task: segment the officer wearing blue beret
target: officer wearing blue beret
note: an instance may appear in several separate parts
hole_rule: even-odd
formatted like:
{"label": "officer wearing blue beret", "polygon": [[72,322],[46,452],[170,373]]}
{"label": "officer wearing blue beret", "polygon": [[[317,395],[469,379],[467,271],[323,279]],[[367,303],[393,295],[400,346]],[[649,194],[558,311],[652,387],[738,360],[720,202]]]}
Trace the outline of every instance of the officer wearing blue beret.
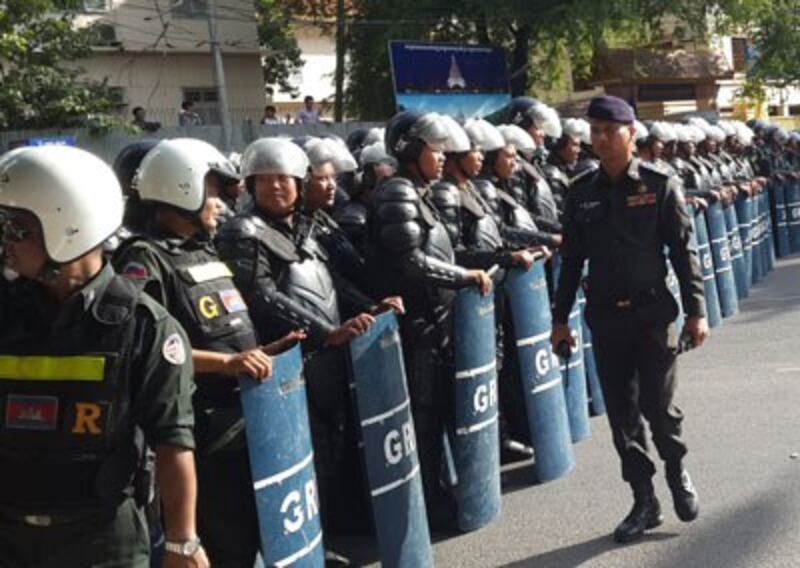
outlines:
{"label": "officer wearing blue beret", "polygon": [[683,305],[687,316],[682,335],[696,348],[708,337],[702,278],[696,250],[690,246],[691,223],[685,208],[681,180],[633,157],[635,112],[624,100],[610,96],[594,97],[588,109],[593,149],[601,161],[601,167],[587,171],[572,180],[565,208],[563,262],[555,302],[551,340],[556,351],[574,343],[567,324],[585,261],[589,261],[586,319],[592,331],[594,352],[603,388],[614,444],[622,462],[622,478],[633,487],[634,508],[613,533],[616,542],[629,542],[640,538],[646,530],[660,525],[663,519],[651,480],[656,468],[648,454],[644,419],[648,421],[654,443],[666,466],[666,476],[678,517],[688,523],[698,516],[698,497],[682,461],[688,449],[681,438],[682,412],[671,402],[677,382],[676,367],[678,307],[666,284],[667,253],[679,280]]}

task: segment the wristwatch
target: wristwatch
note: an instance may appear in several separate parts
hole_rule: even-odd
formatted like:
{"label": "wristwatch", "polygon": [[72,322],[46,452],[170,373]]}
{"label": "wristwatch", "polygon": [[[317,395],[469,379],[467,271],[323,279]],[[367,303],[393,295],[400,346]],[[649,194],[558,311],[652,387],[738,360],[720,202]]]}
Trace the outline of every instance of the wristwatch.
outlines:
{"label": "wristwatch", "polygon": [[165,541],[165,551],[173,553],[188,558],[193,556],[201,547],[201,542],[198,536],[185,541],[179,542],[175,542]]}

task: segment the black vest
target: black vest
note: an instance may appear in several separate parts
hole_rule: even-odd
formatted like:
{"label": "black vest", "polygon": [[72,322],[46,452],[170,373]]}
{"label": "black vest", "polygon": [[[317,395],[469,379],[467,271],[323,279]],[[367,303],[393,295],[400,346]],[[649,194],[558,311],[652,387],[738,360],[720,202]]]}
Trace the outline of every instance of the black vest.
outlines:
{"label": "black vest", "polygon": [[136,325],[134,314],[140,291],[136,284],[116,276],[100,290],[90,312],[70,328],[48,333],[35,330],[20,316],[4,321],[0,341],[0,466],[4,474],[0,487],[0,506],[34,513],[85,510],[116,505],[128,492],[143,449],[141,432],[137,432],[130,415],[132,349]]}

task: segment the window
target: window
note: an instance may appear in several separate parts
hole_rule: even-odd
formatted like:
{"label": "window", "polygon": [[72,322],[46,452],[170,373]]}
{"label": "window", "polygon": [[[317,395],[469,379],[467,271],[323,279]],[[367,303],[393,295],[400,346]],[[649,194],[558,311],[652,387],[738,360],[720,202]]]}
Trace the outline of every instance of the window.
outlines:
{"label": "window", "polygon": [[190,101],[194,103],[193,110],[201,116],[204,124],[221,124],[221,118],[217,104],[218,98],[218,93],[215,87],[183,87],[183,101]]}
{"label": "window", "polygon": [[172,12],[178,17],[197,18],[206,17],[208,12],[208,0],[173,0],[172,5],[173,5]]}
{"label": "window", "polygon": [[126,91],[124,87],[118,86],[109,86],[107,90],[108,97],[111,102],[118,107],[122,107],[127,106]]}
{"label": "window", "polygon": [[106,12],[110,10],[111,0],[82,0],[82,5],[83,11],[89,13]]}
{"label": "window", "polygon": [[105,23],[97,23],[92,26],[92,45],[99,47],[117,47],[121,46],[121,42],[117,38],[115,27],[113,25]]}

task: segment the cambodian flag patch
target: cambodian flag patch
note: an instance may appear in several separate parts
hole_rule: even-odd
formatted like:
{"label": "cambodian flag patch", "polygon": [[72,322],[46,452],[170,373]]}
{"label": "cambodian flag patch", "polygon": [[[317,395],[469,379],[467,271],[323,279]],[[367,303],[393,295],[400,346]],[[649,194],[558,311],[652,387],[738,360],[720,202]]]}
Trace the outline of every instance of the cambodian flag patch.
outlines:
{"label": "cambodian flag patch", "polygon": [[57,429],[58,413],[58,398],[50,396],[37,396],[10,394],[6,397],[5,420],[6,429],[16,429],[50,431]]}
{"label": "cambodian flag patch", "polygon": [[234,289],[219,291],[219,296],[228,314],[237,312],[246,311],[247,307],[238,290]]}
{"label": "cambodian flag patch", "polygon": [[131,261],[125,265],[122,271],[122,275],[137,279],[145,279],[149,277],[149,273],[146,267],[142,264],[138,262]]}

